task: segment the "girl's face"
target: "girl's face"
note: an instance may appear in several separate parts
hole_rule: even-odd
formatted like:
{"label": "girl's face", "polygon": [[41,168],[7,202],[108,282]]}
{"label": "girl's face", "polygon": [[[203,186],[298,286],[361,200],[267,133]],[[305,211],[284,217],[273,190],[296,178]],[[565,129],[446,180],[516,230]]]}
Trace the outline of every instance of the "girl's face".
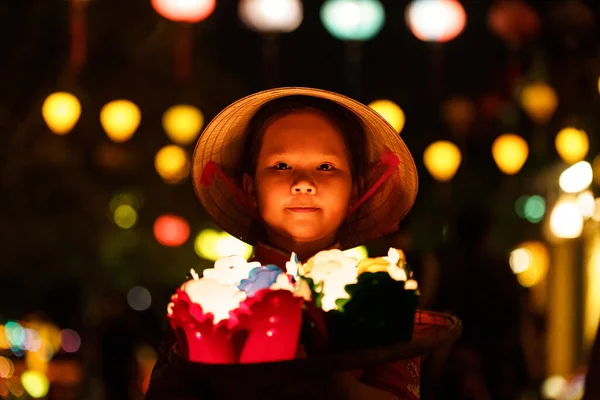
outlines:
{"label": "girl's face", "polygon": [[326,247],[332,245],[336,238],[336,232],[346,217],[355,194],[354,190],[348,153],[343,137],[325,117],[315,112],[303,112],[284,116],[272,122],[266,129],[258,157],[254,180],[245,177],[245,187],[253,199],[266,226],[270,242],[287,250],[293,250],[307,243],[319,243]]}

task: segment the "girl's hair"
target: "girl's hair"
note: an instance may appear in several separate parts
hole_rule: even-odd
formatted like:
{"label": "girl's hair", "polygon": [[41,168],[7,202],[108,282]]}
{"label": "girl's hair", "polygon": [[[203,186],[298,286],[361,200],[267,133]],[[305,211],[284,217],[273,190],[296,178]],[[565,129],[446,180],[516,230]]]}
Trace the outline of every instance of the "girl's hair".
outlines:
{"label": "girl's hair", "polygon": [[358,182],[359,178],[364,177],[367,166],[366,154],[367,154],[365,131],[358,117],[341,105],[329,100],[307,96],[295,95],[272,100],[263,105],[250,120],[245,133],[243,160],[239,177],[246,173],[253,177],[255,176],[258,158],[265,132],[269,125],[279,118],[292,114],[310,112],[317,112],[331,122],[336,129],[342,136],[346,146],[353,182]]}

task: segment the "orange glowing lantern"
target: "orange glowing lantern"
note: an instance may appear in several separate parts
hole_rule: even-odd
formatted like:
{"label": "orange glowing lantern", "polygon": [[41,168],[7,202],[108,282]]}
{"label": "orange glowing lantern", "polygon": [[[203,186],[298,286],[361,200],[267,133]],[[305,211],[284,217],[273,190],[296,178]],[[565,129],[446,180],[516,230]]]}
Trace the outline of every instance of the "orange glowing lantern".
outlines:
{"label": "orange glowing lantern", "polygon": [[539,31],[540,25],[540,20],[535,10],[525,2],[520,0],[499,0],[490,9],[488,15],[488,27],[500,38],[513,47],[517,47],[521,45],[524,40],[535,35]]}
{"label": "orange glowing lantern", "polygon": [[194,23],[199,22],[207,18],[214,11],[216,0],[152,0],[152,5],[158,13],[165,18],[173,21],[180,22]]}
{"label": "orange glowing lantern", "polygon": [[547,123],[554,113],[558,104],[558,98],[554,89],[547,84],[542,82],[537,82],[525,86],[522,91],[520,97],[520,102],[522,107],[531,119],[538,125],[543,125]]}
{"label": "orange glowing lantern", "polygon": [[476,115],[476,107],[472,100],[465,96],[455,96],[445,101],[442,107],[442,116],[451,129],[452,133],[458,136],[462,136],[469,132]]}
{"label": "orange glowing lantern", "polygon": [[165,246],[176,247],[183,245],[189,237],[190,233],[190,227],[187,221],[181,217],[169,214],[165,214],[157,218],[153,227],[154,236],[159,243]]}

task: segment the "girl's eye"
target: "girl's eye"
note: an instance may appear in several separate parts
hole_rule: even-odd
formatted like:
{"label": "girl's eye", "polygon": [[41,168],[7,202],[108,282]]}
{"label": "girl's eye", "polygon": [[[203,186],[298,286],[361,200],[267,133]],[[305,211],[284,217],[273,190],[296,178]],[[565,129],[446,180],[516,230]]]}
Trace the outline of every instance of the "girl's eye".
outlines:
{"label": "girl's eye", "polygon": [[330,171],[334,169],[334,167],[330,164],[325,163],[320,165],[319,165],[317,169],[321,171]]}
{"label": "girl's eye", "polygon": [[275,169],[280,170],[287,170],[292,168],[287,164],[282,162],[275,164]]}

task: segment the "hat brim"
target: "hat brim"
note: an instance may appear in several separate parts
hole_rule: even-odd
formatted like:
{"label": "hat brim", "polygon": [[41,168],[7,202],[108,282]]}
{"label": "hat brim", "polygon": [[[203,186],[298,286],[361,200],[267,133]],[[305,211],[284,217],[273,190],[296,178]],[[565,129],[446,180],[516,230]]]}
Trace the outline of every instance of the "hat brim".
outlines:
{"label": "hat brim", "polygon": [[[235,102],[224,109],[208,124],[198,140],[193,156],[192,177],[195,191],[205,210],[222,229],[249,244],[253,245],[262,238],[253,237],[252,228],[256,222],[251,209],[246,205],[238,201],[224,182],[216,179],[209,185],[202,185],[200,181],[204,168],[212,160],[231,178],[239,169],[242,158],[246,127],[254,114],[266,103],[277,98],[296,95],[309,96],[330,100],[344,107],[356,115],[362,124],[365,131],[368,151],[367,158],[371,167],[376,165],[383,152],[390,151],[397,155],[400,162],[394,171],[378,190],[349,217],[338,231],[338,240],[343,248],[350,248],[360,245],[396,230],[399,222],[411,208],[416,198],[418,187],[418,175],[414,161],[407,147],[399,135],[384,118],[371,108],[355,100],[334,92],[319,89],[298,87],[288,87],[267,90],[250,95]],[[377,178],[377,171],[371,170],[371,177]]]}

